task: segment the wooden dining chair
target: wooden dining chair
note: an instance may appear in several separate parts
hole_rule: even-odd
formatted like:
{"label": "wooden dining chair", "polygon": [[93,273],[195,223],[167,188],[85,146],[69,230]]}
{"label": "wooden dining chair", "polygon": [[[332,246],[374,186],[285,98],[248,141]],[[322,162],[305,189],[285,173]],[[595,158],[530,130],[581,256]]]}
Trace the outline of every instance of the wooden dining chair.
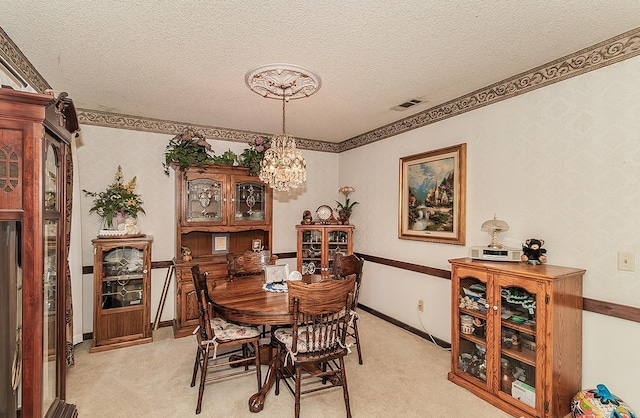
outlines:
{"label": "wooden dining chair", "polygon": [[191,388],[195,386],[198,371],[201,371],[196,414],[201,412],[202,400],[205,384],[209,382],[233,376],[256,372],[258,391],[261,389],[262,381],[260,363],[260,353],[259,346],[260,332],[257,328],[236,324],[217,317],[212,316],[213,309],[209,299],[206,281],[206,273],[200,272],[198,266],[193,266],[192,271],[193,283],[197,294],[199,318],[199,325],[194,332],[197,340],[197,348],[191,384]]}
{"label": "wooden dining chair", "polygon": [[270,251],[266,250],[257,252],[249,251],[238,253],[227,253],[227,265],[229,277],[230,280],[240,277],[252,275],[262,274],[264,265],[273,264],[272,259],[277,259],[277,257],[271,255]]}
{"label": "wooden dining chair", "polygon": [[344,358],[348,353],[345,341],[351,315],[345,315],[351,307],[355,286],[355,274],[344,280],[330,280],[309,284],[300,281],[288,282],[289,302],[293,318],[292,328],[279,328],[272,333],[272,345],[277,346],[275,394],[278,394],[281,379],[295,396],[295,418],[300,416],[300,396],[304,394],[342,386],[347,416],[351,416]]}
{"label": "wooden dining chair", "polygon": [[347,256],[339,253],[335,253],[333,259],[332,272],[335,277],[342,278],[352,274],[356,274],[356,286],[351,311],[354,312],[354,317],[349,328],[347,337],[356,345],[358,356],[359,364],[363,364],[360,340],[358,330],[358,315],[356,311],[362,279],[362,275],[364,263],[364,259],[359,258],[354,254]]}

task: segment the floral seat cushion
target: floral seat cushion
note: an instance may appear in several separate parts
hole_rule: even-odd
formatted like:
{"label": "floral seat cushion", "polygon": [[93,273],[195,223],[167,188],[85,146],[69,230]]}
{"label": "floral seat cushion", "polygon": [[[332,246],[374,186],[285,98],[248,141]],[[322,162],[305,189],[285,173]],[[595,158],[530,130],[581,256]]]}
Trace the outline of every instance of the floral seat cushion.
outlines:
{"label": "floral seat cushion", "polygon": [[302,327],[298,327],[298,333],[297,350],[292,350],[293,336],[293,332],[292,328],[279,328],[273,333],[276,339],[284,344],[290,352],[297,353],[304,353],[330,347],[338,342],[334,339],[330,339],[318,338],[318,330],[316,330],[316,338],[309,337],[309,341],[316,341],[317,344],[307,345],[307,337],[312,330]]}
{"label": "floral seat cushion", "polygon": [[245,326],[229,322],[221,318],[214,318],[209,321],[217,341],[229,341],[247,338],[251,338],[260,335],[260,332],[257,327]]}

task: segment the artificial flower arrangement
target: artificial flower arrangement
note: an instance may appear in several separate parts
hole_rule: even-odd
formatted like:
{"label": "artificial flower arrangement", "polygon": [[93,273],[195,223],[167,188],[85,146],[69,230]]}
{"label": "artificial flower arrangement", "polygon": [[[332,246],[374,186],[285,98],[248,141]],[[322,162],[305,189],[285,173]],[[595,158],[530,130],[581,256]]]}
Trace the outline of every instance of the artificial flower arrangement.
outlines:
{"label": "artificial flower arrangement", "polygon": [[242,152],[239,156],[229,149],[220,156],[216,156],[210,145],[202,134],[197,132],[193,128],[189,128],[183,133],[179,134],[172,138],[166,148],[165,155],[165,161],[163,162],[164,172],[168,177],[169,173],[169,168],[171,164],[176,164],[183,173],[191,166],[201,166],[207,164],[213,164],[249,167],[249,175],[258,175],[260,168],[260,163],[264,156],[265,151],[270,147],[270,140],[258,136],[253,140],[248,143],[249,147]]}
{"label": "artificial flower arrangement", "polygon": [[271,140],[258,136],[253,140],[248,142],[249,148],[245,149],[240,156],[240,164],[249,168],[249,174],[254,176],[259,174],[260,170],[260,165],[265,153],[270,147],[270,141]]}
{"label": "artificial flower arrangement", "polygon": [[105,191],[101,192],[91,192],[83,189],[85,195],[93,197],[93,205],[88,213],[95,213],[102,218],[105,225],[110,228],[113,224],[114,218],[120,217],[128,217],[136,219],[139,213],[146,214],[142,206],[143,202],[140,195],[135,192],[136,182],[136,177],[133,177],[126,185],[123,181],[122,167],[118,166],[113,183],[109,185]]}
{"label": "artificial flower arrangement", "polygon": [[345,200],[344,204],[336,200],[338,206],[337,208],[338,212],[345,212],[347,219],[350,217],[354,206],[360,203],[358,202],[350,202],[349,195],[355,192],[354,188],[350,186],[344,186],[339,189],[339,193],[345,195]]}
{"label": "artificial flower arrangement", "polygon": [[185,132],[177,135],[171,139],[165,150],[165,161],[163,162],[164,172],[169,177],[169,168],[172,163],[177,164],[180,170],[184,172],[191,166],[196,166],[206,164],[214,164],[213,156],[208,153],[211,151],[211,146],[206,140],[204,136],[189,127]]}

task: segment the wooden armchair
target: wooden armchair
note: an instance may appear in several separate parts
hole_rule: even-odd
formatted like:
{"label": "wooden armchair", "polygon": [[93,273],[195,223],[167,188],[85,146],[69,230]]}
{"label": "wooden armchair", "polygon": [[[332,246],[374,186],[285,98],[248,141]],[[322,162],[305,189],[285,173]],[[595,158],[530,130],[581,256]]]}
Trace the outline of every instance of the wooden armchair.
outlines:
{"label": "wooden armchair", "polygon": [[[353,300],[353,304],[351,308],[352,313],[356,311],[362,278],[362,273],[364,264],[364,260],[359,258],[354,254],[346,256],[336,252],[333,259],[333,265],[332,272],[335,277],[339,278],[343,278],[352,274],[356,274],[356,287]],[[356,312],[348,331],[348,337],[353,339],[357,348],[359,364],[363,364],[361,349],[358,330],[358,316]]]}
{"label": "wooden armchair", "polygon": [[[300,395],[336,387],[342,385],[347,417],[351,417],[344,359],[348,352],[345,341],[351,315],[344,315],[351,309],[355,284],[355,274],[343,280],[330,280],[309,284],[302,282],[288,282],[289,301],[294,320],[292,328],[279,328],[272,333],[272,344],[277,345],[275,395],[279,394],[280,380],[284,381],[287,386],[295,395],[295,418],[300,416]],[[316,379],[315,383],[306,379]],[[327,380],[331,381],[331,385],[326,384]],[[292,362],[293,368],[287,366]],[[304,391],[302,384],[304,379]]]}
{"label": "wooden armchair", "polygon": [[[196,330],[197,348],[191,384],[191,388],[195,386],[198,370],[201,372],[196,414],[200,414],[205,383],[237,375],[256,372],[258,392],[261,388],[262,380],[261,376],[259,343],[260,333],[256,327],[244,326],[229,322],[221,318],[214,318],[206,284],[206,273],[200,273],[198,266],[192,266],[192,273],[193,282],[198,298],[199,326]],[[218,350],[223,350],[224,354],[218,354]],[[253,367],[249,366],[253,362]]]}

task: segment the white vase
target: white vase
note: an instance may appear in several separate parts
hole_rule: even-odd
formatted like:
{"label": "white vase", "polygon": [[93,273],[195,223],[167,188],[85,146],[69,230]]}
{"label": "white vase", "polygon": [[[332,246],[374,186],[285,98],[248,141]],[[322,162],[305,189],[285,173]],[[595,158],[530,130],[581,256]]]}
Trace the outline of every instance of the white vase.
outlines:
{"label": "white vase", "polygon": [[126,216],[122,214],[116,214],[112,219],[112,223],[110,227],[107,228],[110,230],[117,230],[121,229],[119,227],[121,224],[124,225],[126,221]]}

